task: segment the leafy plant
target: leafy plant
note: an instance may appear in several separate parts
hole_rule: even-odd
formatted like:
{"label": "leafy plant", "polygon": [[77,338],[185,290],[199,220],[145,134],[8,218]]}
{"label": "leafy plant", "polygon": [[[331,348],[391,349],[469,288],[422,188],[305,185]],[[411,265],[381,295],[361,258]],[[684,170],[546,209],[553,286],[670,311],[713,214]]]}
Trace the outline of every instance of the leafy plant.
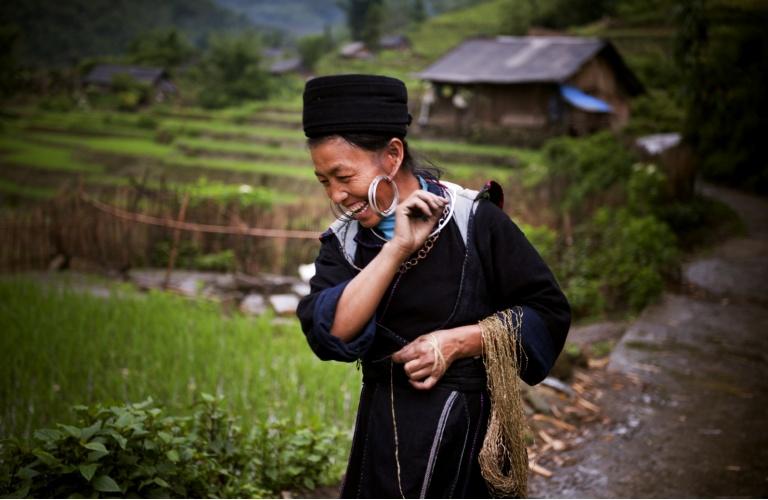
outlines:
{"label": "leafy plant", "polygon": [[247,433],[221,407],[221,400],[203,393],[191,417],[168,416],[149,399],[141,403],[107,407],[74,406],[78,419],[77,425],[58,424],[57,428],[36,430],[32,445],[28,447],[15,440],[4,440],[0,453],[0,493],[17,497],[135,497],[265,497],[285,489],[311,488],[325,479],[340,433],[333,428],[318,433],[308,429],[293,429],[283,422],[267,423]]}

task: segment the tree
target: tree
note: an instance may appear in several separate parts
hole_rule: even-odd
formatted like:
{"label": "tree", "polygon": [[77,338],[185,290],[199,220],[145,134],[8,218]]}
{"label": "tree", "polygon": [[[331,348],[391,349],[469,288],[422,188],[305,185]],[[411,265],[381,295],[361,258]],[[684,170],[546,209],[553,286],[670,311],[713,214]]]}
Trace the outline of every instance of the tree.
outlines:
{"label": "tree", "polygon": [[308,70],[313,71],[319,59],[324,55],[333,50],[334,46],[334,41],[327,25],[323,35],[311,35],[303,37],[298,40],[298,51],[302,62],[302,66]]}
{"label": "tree", "polygon": [[369,50],[376,51],[379,47],[379,41],[382,34],[381,31],[381,27],[384,17],[384,11],[383,7],[379,1],[371,2],[366,13],[364,27],[360,38]]}
{"label": "tree", "polygon": [[[346,14],[348,26],[352,40],[364,40],[364,38],[369,37],[375,32],[380,35],[380,27],[383,16],[383,9],[382,0],[339,0],[338,5]],[[378,8],[374,8],[374,12],[370,13],[372,6],[378,6]],[[379,42],[377,37],[376,42]]]}
{"label": "tree", "polygon": [[143,64],[168,68],[174,68],[186,62],[194,55],[195,51],[186,36],[174,28],[155,30],[141,36],[132,42],[129,48],[128,55],[130,61],[135,64]]}
{"label": "tree", "polygon": [[411,19],[414,24],[418,25],[424,22],[427,18],[427,14],[424,2],[423,0],[413,0],[411,6]]}
{"label": "tree", "polygon": [[237,36],[215,36],[211,38],[210,45],[197,69],[197,78],[201,86],[198,100],[203,107],[218,108],[234,105],[246,100],[268,98],[271,88],[269,77],[266,71],[261,68],[261,41],[255,34],[248,33]]}
{"label": "tree", "polygon": [[705,177],[768,194],[768,154],[762,143],[764,133],[768,128],[768,98],[765,91],[768,86],[768,39],[764,33],[768,20],[768,15],[758,4],[716,2],[706,3],[701,0],[689,0],[679,2],[678,18],[679,28],[676,43],[676,58],[682,73],[685,114],[684,137],[698,155],[700,170]]}

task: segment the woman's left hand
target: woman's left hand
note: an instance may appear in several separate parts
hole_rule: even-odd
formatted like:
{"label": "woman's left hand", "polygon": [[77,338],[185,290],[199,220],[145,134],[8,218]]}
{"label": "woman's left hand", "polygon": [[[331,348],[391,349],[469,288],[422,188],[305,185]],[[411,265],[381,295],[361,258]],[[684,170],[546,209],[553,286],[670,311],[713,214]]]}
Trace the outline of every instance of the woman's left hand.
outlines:
{"label": "woman's left hand", "polygon": [[482,353],[482,340],[479,326],[475,324],[444,330],[439,330],[419,337],[392,355],[393,362],[404,364],[404,370],[414,388],[426,390],[431,389],[440,380],[454,360],[464,357],[476,356]]}
{"label": "woman's left hand", "polygon": [[446,355],[442,331],[422,335],[392,355],[393,362],[404,364],[404,370],[412,386],[418,389],[431,389],[444,374],[452,360],[450,356]]}

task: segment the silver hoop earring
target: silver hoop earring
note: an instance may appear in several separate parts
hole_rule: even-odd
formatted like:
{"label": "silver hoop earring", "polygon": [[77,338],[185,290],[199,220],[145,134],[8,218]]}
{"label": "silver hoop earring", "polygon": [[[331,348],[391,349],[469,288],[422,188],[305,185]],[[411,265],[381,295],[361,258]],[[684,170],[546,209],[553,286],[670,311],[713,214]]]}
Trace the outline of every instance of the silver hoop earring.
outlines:
{"label": "silver hoop earring", "polygon": [[354,219],[353,214],[348,210],[347,210],[341,205],[330,200],[330,205],[331,211],[336,219],[341,221],[348,222]]}
{"label": "silver hoop earring", "polygon": [[[380,175],[375,177],[369,186],[368,195],[368,201],[369,205],[376,213],[382,217],[387,217],[393,214],[399,202],[399,192],[396,183],[389,177],[384,175]],[[379,184],[382,180],[386,180],[391,184],[393,191],[393,199],[391,205],[385,210],[380,209],[376,201],[376,194]]]}

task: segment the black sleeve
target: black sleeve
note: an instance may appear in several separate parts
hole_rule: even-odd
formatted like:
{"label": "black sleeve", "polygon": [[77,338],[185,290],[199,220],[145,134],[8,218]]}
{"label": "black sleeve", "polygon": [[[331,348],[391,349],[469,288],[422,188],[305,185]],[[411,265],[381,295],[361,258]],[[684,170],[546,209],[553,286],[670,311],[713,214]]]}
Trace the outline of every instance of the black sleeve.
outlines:
{"label": "black sleeve", "polygon": [[523,322],[521,332],[521,343],[527,362],[522,366],[521,378],[530,385],[538,383],[547,376],[564,345],[571,321],[570,307],[552,272],[515,223],[500,209],[488,201],[481,200],[476,211],[474,236],[485,275],[491,288],[490,296],[495,310],[500,311],[517,306],[523,306]]}
{"label": "black sleeve", "polygon": [[330,333],[333,323],[338,302],[346,286],[357,273],[344,259],[336,237],[331,233],[325,233],[321,239],[321,248],[315,263],[315,274],[310,281],[310,294],[301,299],[296,312],[309,345],[318,357],[324,360],[353,361],[360,358],[368,349],[373,342],[376,326],[375,316],[368,322],[359,335],[349,342],[345,343]]}

